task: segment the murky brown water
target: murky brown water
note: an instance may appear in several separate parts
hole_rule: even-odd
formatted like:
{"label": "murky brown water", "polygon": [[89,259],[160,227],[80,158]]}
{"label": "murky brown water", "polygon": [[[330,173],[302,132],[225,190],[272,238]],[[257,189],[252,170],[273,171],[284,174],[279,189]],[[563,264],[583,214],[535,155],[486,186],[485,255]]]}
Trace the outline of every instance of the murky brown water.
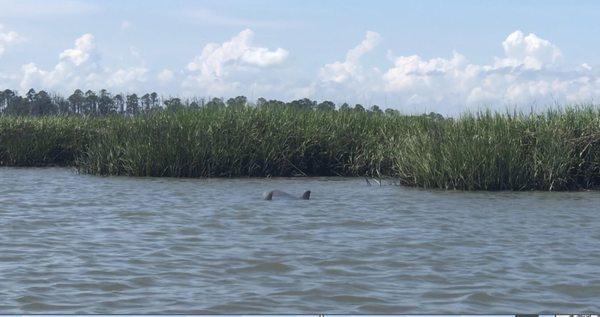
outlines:
{"label": "murky brown water", "polygon": [[[553,193],[533,192],[456,192],[430,191],[392,186],[366,186],[363,179],[344,178],[274,179],[176,179],[101,177],[75,174],[72,170],[59,168],[37,169],[0,168],[0,313],[308,313],[456,313],[573,312],[600,311],[600,192]],[[299,194],[306,189],[312,190],[312,201],[261,201],[261,192],[276,188]]]}

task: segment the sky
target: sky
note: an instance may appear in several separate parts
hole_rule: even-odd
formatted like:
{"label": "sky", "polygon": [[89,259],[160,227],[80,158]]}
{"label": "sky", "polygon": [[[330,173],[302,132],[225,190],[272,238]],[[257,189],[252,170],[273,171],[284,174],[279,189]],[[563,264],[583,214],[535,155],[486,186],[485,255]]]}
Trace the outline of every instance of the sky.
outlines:
{"label": "sky", "polygon": [[538,108],[555,105],[590,103],[600,99],[600,1],[477,1],[473,0],[435,1],[431,0],[359,1],[354,0],[302,1],[287,0],[201,1],[151,1],[0,0],[0,89],[15,89],[22,93],[31,88],[69,95],[75,88],[130,93],[156,92],[163,96],[232,97],[245,94],[251,101],[259,98],[289,100],[304,98],[393,108],[409,112],[457,113],[470,109]]}

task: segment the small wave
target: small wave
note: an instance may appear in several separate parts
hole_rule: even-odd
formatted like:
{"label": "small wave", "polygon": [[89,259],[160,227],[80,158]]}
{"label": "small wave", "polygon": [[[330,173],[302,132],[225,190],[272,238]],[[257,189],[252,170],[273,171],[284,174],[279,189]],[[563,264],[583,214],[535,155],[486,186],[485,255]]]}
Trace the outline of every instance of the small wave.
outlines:
{"label": "small wave", "polygon": [[181,228],[178,233],[181,235],[190,236],[197,236],[202,234],[204,232],[197,227],[183,227],[185,228]]}
{"label": "small wave", "polygon": [[339,295],[337,296],[330,297],[330,298],[337,302],[346,303],[359,303],[378,302],[384,302],[378,298],[365,296],[345,295]]}
{"label": "small wave", "polygon": [[440,251],[444,250],[444,246],[431,242],[418,242],[416,243],[409,243],[404,245],[405,248],[412,249],[425,249],[431,251]]}
{"label": "small wave", "polygon": [[152,217],[156,215],[156,213],[155,212],[147,211],[124,211],[126,212],[121,212],[119,216],[122,218],[128,219],[135,218],[141,218]]}
{"label": "small wave", "polygon": [[192,251],[195,249],[191,247],[186,245],[181,245],[177,244],[169,247],[168,246],[168,251],[173,252],[179,252],[183,253],[187,252]]}
{"label": "small wave", "polygon": [[431,299],[454,299],[465,298],[470,294],[467,292],[456,292],[434,291],[428,291],[420,295],[424,298]]}
{"label": "small wave", "polygon": [[80,291],[92,291],[99,290],[100,288],[98,283],[94,283],[88,282],[90,283],[82,282],[76,282],[74,283],[56,283],[52,285],[52,288],[57,289],[67,289],[72,288],[76,289]]}
{"label": "small wave", "polygon": [[62,305],[50,304],[39,302],[31,302],[33,303],[28,303],[21,306],[21,309],[25,312],[59,312],[64,311],[69,312],[75,309],[84,307],[79,305]]}
{"label": "small wave", "polygon": [[412,274],[399,274],[392,277],[395,279],[401,281],[427,282],[432,283],[443,285],[447,285],[448,281],[444,276],[435,274],[424,274],[420,275]]}
{"label": "small wave", "polygon": [[23,295],[25,296],[21,296],[16,299],[17,302],[27,304],[27,303],[40,302],[42,301],[42,298],[38,296],[28,295]]}
{"label": "small wave", "polygon": [[121,270],[123,269],[113,270],[108,269],[106,270],[97,269],[93,269],[86,272],[85,271],[86,276],[90,275],[91,276],[105,276],[109,277],[126,276],[132,276],[130,275],[134,273],[133,272],[129,270]]}
{"label": "small wave", "polygon": [[256,265],[248,266],[240,268],[227,269],[226,272],[231,273],[265,272],[267,273],[271,272],[276,273],[283,273],[291,271],[294,269],[293,267],[282,263],[276,262],[269,262],[265,263],[261,263]]}
{"label": "small wave", "polygon": [[323,272],[324,274],[334,276],[359,276],[363,274],[361,273],[357,273],[342,269],[338,268],[327,268],[323,270]]}
{"label": "small wave", "polygon": [[560,294],[565,294],[571,297],[576,298],[597,298],[600,293],[600,283],[597,282],[593,283],[579,285],[575,284],[554,284],[549,287],[551,290]]}
{"label": "small wave", "polygon": [[346,220],[341,222],[337,225],[344,227],[357,228],[376,228],[381,227],[381,225],[377,223],[371,221],[357,220]]}
{"label": "small wave", "polygon": [[155,284],[155,279],[152,277],[147,276],[143,276],[141,277],[137,277],[129,279],[128,282],[132,284],[137,286],[146,287],[151,286]]}
{"label": "small wave", "polygon": [[270,311],[265,306],[265,302],[258,300],[255,302],[234,302],[213,306],[207,309],[209,312],[213,312],[219,314],[241,314],[249,312],[258,313],[262,313]]}
{"label": "small wave", "polygon": [[322,296],[327,293],[323,290],[319,288],[309,288],[311,289],[301,290],[290,290],[278,292],[270,294],[270,295],[275,296],[296,296],[300,297],[307,296]]}
{"label": "small wave", "polygon": [[376,303],[368,303],[370,304],[365,304],[358,307],[358,309],[361,313],[370,314],[403,314],[416,311],[418,307],[417,306],[399,305],[395,305]]}
{"label": "small wave", "polygon": [[133,298],[127,298],[115,300],[110,300],[102,301],[101,303],[104,307],[111,308],[119,308],[121,309],[126,307],[129,308],[134,308],[138,311],[145,307],[146,302],[147,304],[147,299],[144,297],[135,297]]}
{"label": "small wave", "polygon": [[331,259],[323,260],[316,262],[317,267],[318,266],[345,266],[360,265],[362,264],[367,265],[371,264],[371,262],[367,260],[362,260],[354,258],[334,258],[336,259]]}
{"label": "small wave", "polygon": [[132,288],[130,285],[122,283],[116,282],[107,282],[103,283],[100,283],[98,286],[99,289],[106,292],[120,292]]}
{"label": "small wave", "polygon": [[486,292],[482,291],[478,291],[470,294],[465,298],[465,301],[478,303],[481,304],[488,304],[492,302],[494,302],[498,300],[498,298]]}
{"label": "small wave", "polygon": [[24,261],[25,259],[26,258],[20,255],[0,255],[0,262],[11,262]]}
{"label": "small wave", "polygon": [[277,227],[273,226],[269,226],[261,229],[260,232],[264,234],[276,234],[282,232],[280,231],[282,230]]}

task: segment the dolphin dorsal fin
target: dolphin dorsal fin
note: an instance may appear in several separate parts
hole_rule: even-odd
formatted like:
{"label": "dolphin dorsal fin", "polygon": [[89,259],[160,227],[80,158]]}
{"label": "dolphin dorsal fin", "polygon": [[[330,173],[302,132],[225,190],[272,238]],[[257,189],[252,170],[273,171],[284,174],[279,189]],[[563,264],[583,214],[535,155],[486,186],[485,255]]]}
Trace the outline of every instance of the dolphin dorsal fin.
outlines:
{"label": "dolphin dorsal fin", "polygon": [[273,195],[273,191],[269,191],[268,193],[265,193],[264,198],[266,200],[272,200]]}
{"label": "dolphin dorsal fin", "polygon": [[311,191],[305,191],[303,195],[302,194],[302,199],[309,200],[310,198]]}

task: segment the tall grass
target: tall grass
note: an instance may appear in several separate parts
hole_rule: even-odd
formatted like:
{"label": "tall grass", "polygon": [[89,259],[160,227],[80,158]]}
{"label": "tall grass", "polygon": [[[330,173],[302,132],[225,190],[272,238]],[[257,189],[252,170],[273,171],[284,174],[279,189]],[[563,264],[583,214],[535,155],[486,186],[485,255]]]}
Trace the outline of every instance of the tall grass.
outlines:
{"label": "tall grass", "polygon": [[21,117],[12,117],[0,116],[0,166],[44,166],[53,165],[64,166],[73,165],[76,158],[82,155],[84,150],[91,141],[97,139],[93,136],[97,126],[102,120],[93,119],[84,117],[60,117],[56,116],[38,117],[25,116]]}
{"label": "tall grass", "polygon": [[478,190],[567,190],[589,188],[596,188],[600,186],[600,110],[594,107],[577,107],[564,110],[556,109],[539,114],[508,113],[504,114],[487,112],[475,114],[465,114],[457,120],[447,120],[435,122],[428,122],[406,136],[395,148],[395,174],[404,184],[430,188]]}
{"label": "tall grass", "polygon": [[392,130],[391,122],[403,118],[398,116],[393,120],[382,115],[345,112],[298,111],[287,108],[254,108],[246,107],[239,109],[219,108],[215,109],[203,108],[199,110],[183,109],[174,113],[160,112],[146,116],[112,119],[108,128],[102,130],[80,159],[78,165],[85,172],[104,175],[114,174],[129,175],[202,177],[223,176],[291,176],[326,175],[362,175],[380,172],[391,173],[393,163],[387,146],[381,146],[386,140],[379,130],[385,128]]}
{"label": "tall grass", "polygon": [[200,177],[269,176],[357,176],[370,175],[395,177],[401,184],[430,188],[477,190],[568,190],[600,187],[600,108],[592,106],[549,110],[543,113],[500,113],[484,112],[464,115],[455,119],[445,119],[433,116],[408,116],[368,112],[296,110],[288,107],[262,107],[180,109],[175,112],[160,112],[130,117],[0,117],[0,165],[34,166],[49,165],[73,165],[83,172],[100,175]]}

